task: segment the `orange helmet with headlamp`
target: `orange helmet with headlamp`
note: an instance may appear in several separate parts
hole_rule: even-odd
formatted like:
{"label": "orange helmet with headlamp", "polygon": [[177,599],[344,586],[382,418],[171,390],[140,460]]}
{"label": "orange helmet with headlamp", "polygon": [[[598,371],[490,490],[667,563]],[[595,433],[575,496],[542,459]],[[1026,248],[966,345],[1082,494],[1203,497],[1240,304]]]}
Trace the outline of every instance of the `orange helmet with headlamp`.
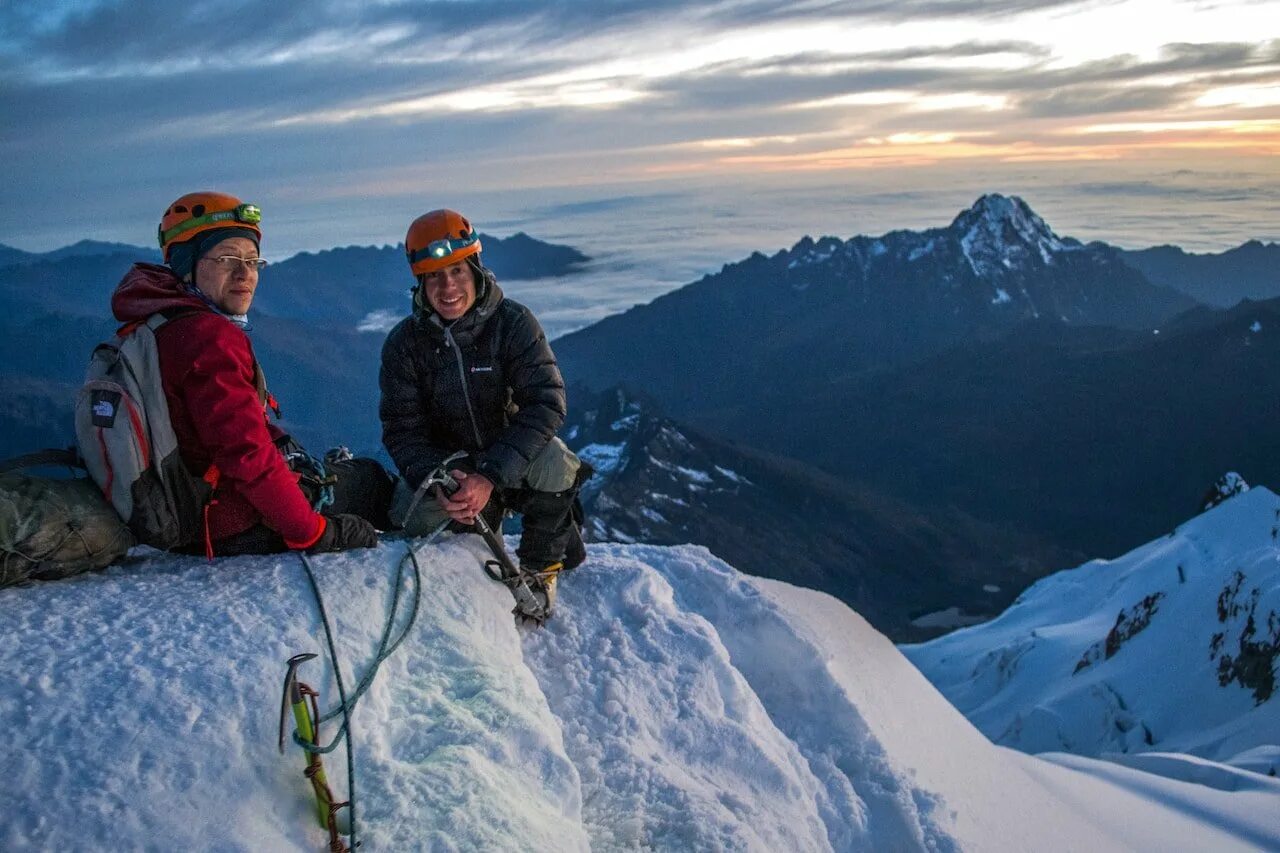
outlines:
{"label": "orange helmet with headlamp", "polygon": [[172,203],[163,214],[158,230],[158,237],[165,261],[169,262],[172,246],[186,242],[198,234],[212,230],[231,227],[247,229],[261,238],[260,222],[262,213],[257,206],[244,203],[236,197],[222,193],[202,191],[184,195]]}
{"label": "orange helmet with headlamp", "polygon": [[419,217],[410,225],[405,241],[405,250],[412,273],[416,276],[440,270],[481,252],[482,246],[478,236],[467,219],[458,212],[447,209],[432,210]]}

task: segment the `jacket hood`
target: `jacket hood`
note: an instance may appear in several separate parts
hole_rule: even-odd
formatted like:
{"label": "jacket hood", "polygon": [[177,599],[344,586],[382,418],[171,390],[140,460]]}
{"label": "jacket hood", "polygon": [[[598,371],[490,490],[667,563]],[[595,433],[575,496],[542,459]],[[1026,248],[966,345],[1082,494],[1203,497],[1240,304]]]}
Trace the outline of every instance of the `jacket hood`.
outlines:
{"label": "jacket hood", "polygon": [[125,275],[112,294],[111,305],[115,318],[123,323],[144,320],[156,312],[177,308],[192,308],[210,310],[200,298],[184,291],[180,281],[168,267],[147,263],[136,263]]}
{"label": "jacket hood", "polygon": [[[477,283],[478,290],[483,289],[476,302],[463,316],[447,325],[452,337],[457,341],[464,344],[475,336],[488,321],[504,298],[503,292],[497,283],[494,274],[487,268],[479,267],[480,274],[483,278],[483,283]],[[423,294],[422,287],[417,287],[414,292],[413,303],[413,315],[415,323],[430,334],[442,336],[446,324],[430,305]]]}

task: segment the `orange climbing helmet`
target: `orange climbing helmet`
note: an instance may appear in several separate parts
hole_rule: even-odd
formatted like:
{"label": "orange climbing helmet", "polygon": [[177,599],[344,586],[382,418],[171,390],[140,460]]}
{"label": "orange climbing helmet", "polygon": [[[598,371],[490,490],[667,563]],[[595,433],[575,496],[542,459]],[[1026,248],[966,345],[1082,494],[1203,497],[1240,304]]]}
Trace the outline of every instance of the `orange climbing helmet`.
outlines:
{"label": "orange climbing helmet", "polygon": [[166,263],[170,260],[171,248],[176,244],[185,242],[200,233],[223,228],[241,228],[253,232],[261,241],[261,211],[257,206],[244,203],[234,196],[215,192],[201,191],[184,195],[172,203],[163,214],[158,230],[158,238]]}
{"label": "orange climbing helmet", "polygon": [[466,258],[477,255],[481,252],[482,246],[478,236],[467,219],[458,212],[448,209],[437,209],[419,216],[410,226],[405,241],[405,250],[412,273],[416,276],[440,270]]}

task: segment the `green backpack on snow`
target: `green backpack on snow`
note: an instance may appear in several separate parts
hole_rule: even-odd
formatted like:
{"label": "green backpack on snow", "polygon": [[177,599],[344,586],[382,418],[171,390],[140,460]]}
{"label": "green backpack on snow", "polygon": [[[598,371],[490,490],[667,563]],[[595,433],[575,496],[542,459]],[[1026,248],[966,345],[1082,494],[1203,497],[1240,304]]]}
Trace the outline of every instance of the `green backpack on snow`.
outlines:
{"label": "green backpack on snow", "polygon": [[85,477],[54,479],[20,473],[20,469],[53,464],[75,465],[75,454],[69,451],[47,451],[9,461],[0,467],[0,588],[30,580],[53,580],[103,568],[121,558],[134,543],[134,537],[93,481]]}

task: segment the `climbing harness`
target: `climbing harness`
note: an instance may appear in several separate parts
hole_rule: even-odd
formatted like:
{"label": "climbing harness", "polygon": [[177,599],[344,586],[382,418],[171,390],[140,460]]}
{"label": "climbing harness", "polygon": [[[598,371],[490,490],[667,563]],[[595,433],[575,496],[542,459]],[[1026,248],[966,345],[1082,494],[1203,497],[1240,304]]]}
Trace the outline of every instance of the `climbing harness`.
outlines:
{"label": "climbing harness", "polygon": [[337,476],[329,473],[326,468],[325,461],[309,453],[299,445],[284,454],[285,460],[290,469],[299,475],[299,483],[311,489],[316,496],[312,503],[312,509],[320,513],[334,502],[334,486],[337,482]]}

